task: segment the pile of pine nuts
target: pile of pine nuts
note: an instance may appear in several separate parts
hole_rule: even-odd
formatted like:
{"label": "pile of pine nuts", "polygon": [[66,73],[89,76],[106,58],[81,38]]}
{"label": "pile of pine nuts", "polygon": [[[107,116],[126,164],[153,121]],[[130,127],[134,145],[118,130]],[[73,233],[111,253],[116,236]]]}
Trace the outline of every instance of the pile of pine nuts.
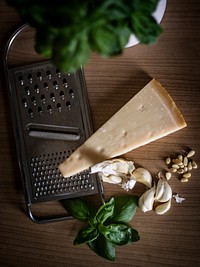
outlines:
{"label": "pile of pine nuts", "polygon": [[197,169],[197,163],[191,158],[194,156],[195,152],[194,150],[190,150],[188,153],[180,154],[177,157],[173,158],[167,157],[165,161],[169,168],[168,176],[172,177],[171,176],[170,173],[176,173],[181,175],[180,180],[182,182],[188,182],[190,177],[191,177],[191,172],[193,169]]}

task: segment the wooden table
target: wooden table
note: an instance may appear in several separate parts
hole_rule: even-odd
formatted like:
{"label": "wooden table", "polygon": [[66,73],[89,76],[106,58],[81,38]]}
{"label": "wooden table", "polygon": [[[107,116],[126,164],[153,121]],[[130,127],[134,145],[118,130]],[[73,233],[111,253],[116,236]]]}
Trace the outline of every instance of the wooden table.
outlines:
{"label": "wooden table", "polygon": [[[200,266],[200,169],[192,170],[192,176],[188,183],[181,183],[175,176],[169,181],[174,191],[186,199],[180,205],[173,201],[171,209],[164,215],[157,215],[153,212],[144,213],[139,210],[131,224],[140,232],[141,240],[134,244],[116,248],[116,262],[107,261],[93,253],[86,245],[74,247],[72,243],[77,232],[83,224],[75,220],[43,225],[34,224],[27,216],[24,211],[24,199],[22,191],[9,106],[3,68],[1,63],[0,118],[0,247],[0,266],[60,266],[78,267],[89,266],[117,266],[121,267],[140,266],[156,267],[165,266],[195,266]],[[123,55],[115,58],[105,60],[96,55],[92,55],[89,64],[85,66],[85,72],[92,115],[94,130],[98,129],[102,124],[145,85],[153,77],[157,78],[168,90],[183,114],[188,124],[187,128],[131,152],[126,156],[132,159],[137,165],[144,166],[154,175],[167,168],[163,159],[170,154],[178,153],[186,147],[190,147],[196,151],[194,158],[199,165],[200,149],[200,48],[200,4],[198,0],[169,0],[162,24],[164,31],[156,44],[149,46],[138,45],[125,49]],[[2,0],[0,4],[0,26],[1,52],[3,48],[3,39],[20,20],[17,13]],[[26,61],[38,56],[25,49],[30,43],[31,36],[26,36],[16,48],[12,58],[19,64],[24,58],[24,54],[19,52],[26,50]],[[115,195],[138,194],[141,188],[126,192],[118,186],[105,184],[105,190],[106,200]],[[50,207],[45,203],[40,210],[60,211],[60,204],[54,204]]]}

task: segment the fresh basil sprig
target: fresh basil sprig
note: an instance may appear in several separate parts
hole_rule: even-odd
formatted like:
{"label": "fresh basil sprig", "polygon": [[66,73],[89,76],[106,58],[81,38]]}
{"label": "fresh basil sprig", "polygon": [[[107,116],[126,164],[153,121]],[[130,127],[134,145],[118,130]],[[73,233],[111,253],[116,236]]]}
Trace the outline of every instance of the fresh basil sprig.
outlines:
{"label": "fresh basil sprig", "polygon": [[112,198],[109,201],[105,203],[94,213],[95,209],[90,205],[82,198],[63,200],[62,202],[64,206],[67,210],[75,218],[82,221],[89,222],[84,228],[80,229],[74,240],[74,245],[77,245],[85,243],[96,253],[100,256],[109,260],[114,261],[115,259],[115,247],[116,245],[120,246],[135,242],[140,239],[138,232],[129,225],[128,222],[133,219],[137,208],[138,197],[134,196],[122,196],[118,197]]}
{"label": "fresh basil sprig", "polygon": [[67,1],[59,0],[55,1],[41,0],[7,0],[7,3],[15,7],[24,22],[28,23],[36,29],[35,48],[37,52],[45,57],[52,59],[57,66],[64,71],[73,71],[78,69],[82,65],[86,64],[89,60],[91,52],[95,52],[104,57],[108,57],[121,54],[128,41],[131,34],[135,34],[141,43],[148,44],[156,41],[162,30],[152,15],[156,8],[159,0],[81,0]]}

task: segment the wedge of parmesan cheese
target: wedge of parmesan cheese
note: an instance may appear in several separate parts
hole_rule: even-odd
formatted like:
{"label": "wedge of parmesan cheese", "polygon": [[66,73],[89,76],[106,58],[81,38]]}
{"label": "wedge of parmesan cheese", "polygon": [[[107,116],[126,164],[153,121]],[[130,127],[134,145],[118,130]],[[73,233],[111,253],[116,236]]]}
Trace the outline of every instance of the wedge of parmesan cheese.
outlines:
{"label": "wedge of parmesan cheese", "polygon": [[59,169],[63,176],[66,177],[71,176],[84,170],[102,161],[122,155],[132,150],[170,134],[185,127],[186,123],[182,115],[171,97],[158,81],[153,79],[141,90],[126,104],[116,113],[101,127],[90,137],[61,164],[59,165]]}

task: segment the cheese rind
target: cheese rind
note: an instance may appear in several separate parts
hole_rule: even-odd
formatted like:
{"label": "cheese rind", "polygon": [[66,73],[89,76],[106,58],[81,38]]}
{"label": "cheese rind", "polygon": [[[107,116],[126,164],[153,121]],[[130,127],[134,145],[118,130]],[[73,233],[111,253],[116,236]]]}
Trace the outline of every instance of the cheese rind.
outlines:
{"label": "cheese rind", "polygon": [[126,104],[90,137],[85,142],[85,143],[72,153],[69,158],[59,165],[59,169],[63,176],[66,177],[76,174],[104,160],[120,156],[132,150],[156,140],[183,128],[187,125],[182,115],[173,100],[164,87],[156,80],[154,78]]}

